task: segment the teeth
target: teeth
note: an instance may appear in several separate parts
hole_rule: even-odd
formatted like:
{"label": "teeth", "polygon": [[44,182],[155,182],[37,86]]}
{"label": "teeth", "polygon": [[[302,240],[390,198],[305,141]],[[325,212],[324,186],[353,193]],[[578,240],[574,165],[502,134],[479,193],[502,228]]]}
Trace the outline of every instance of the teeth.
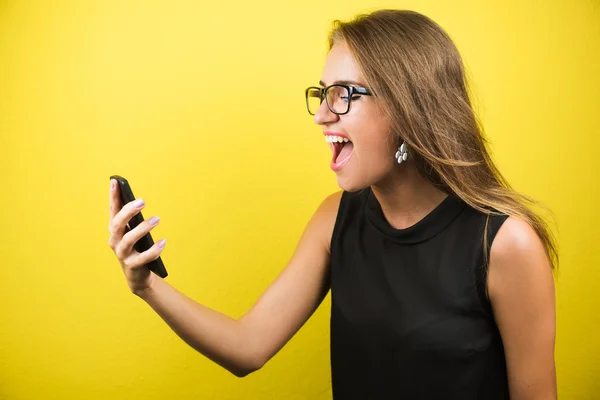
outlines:
{"label": "teeth", "polygon": [[349,140],[348,138],[344,138],[340,136],[328,135],[326,137],[325,135],[326,142],[331,143],[337,142],[340,143],[345,142],[349,142]]}

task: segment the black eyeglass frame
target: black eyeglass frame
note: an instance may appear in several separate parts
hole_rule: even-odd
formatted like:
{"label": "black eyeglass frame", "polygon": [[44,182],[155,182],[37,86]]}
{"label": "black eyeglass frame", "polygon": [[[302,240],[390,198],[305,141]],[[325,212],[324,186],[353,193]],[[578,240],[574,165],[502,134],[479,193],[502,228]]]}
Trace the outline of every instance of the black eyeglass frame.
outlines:
{"label": "black eyeglass frame", "polygon": [[[320,106],[324,98],[328,107],[331,112],[337,115],[345,115],[350,111],[350,107],[352,100],[353,95],[364,95],[373,96],[372,92],[368,89],[363,87],[350,86],[350,85],[335,84],[324,88],[315,86],[308,87],[305,91],[305,97],[307,109],[310,115],[316,115],[311,113],[309,105],[309,95],[308,97],[309,90],[314,89],[318,90],[320,93]],[[337,112],[333,110],[328,100],[327,93],[332,87],[340,87],[345,88],[348,92],[348,106],[346,111],[342,113]]]}

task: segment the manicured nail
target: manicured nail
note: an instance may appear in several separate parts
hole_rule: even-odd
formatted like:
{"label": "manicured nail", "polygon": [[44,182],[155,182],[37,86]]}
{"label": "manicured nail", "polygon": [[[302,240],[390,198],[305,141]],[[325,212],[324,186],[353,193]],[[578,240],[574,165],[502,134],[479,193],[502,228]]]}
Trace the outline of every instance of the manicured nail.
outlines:
{"label": "manicured nail", "polygon": [[157,216],[153,216],[153,217],[148,220],[148,221],[150,225],[154,225],[158,224],[160,218]]}
{"label": "manicured nail", "polygon": [[139,199],[134,202],[134,206],[137,208],[140,208],[145,204],[143,199]]}
{"label": "manicured nail", "polygon": [[112,180],[110,182],[110,190],[113,191],[114,191],[115,187],[115,182],[116,181]]}
{"label": "manicured nail", "polygon": [[157,243],[160,248],[163,248],[164,247],[166,243],[166,239],[162,239]]}

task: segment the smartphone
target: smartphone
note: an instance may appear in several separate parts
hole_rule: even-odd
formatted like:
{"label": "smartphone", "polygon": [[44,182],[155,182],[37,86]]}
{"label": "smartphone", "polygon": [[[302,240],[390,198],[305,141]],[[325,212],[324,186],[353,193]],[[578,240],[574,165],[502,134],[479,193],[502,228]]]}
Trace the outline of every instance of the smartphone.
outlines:
{"label": "smartphone", "polygon": [[[127,180],[119,175],[114,175],[109,178],[111,179],[115,179],[119,186],[119,193],[122,206],[136,199]],[[140,253],[148,249],[154,245],[154,242],[151,236],[150,232],[149,232],[137,241],[134,245],[134,249]],[[167,277],[168,274],[164,265],[160,257],[146,265],[152,272],[163,278]],[[131,218],[128,224],[129,228],[133,229],[144,221],[143,214],[139,212]]]}

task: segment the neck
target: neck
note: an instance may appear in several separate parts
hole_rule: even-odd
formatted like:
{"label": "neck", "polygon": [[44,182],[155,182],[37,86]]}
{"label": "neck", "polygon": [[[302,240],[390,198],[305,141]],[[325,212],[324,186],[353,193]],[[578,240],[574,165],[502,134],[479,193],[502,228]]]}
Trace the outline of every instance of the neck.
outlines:
{"label": "neck", "polygon": [[371,186],[373,192],[381,206],[384,215],[390,225],[396,229],[404,229],[413,225],[422,219],[434,209],[447,197],[446,193],[437,188],[430,182],[419,174],[415,165],[409,161],[403,166],[395,169],[393,173],[381,182]]}

